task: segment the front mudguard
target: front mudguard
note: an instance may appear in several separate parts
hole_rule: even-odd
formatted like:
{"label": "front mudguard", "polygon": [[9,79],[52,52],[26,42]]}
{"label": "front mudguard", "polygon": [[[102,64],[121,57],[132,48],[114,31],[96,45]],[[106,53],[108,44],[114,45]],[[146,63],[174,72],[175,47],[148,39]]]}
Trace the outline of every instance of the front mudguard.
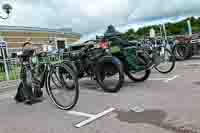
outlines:
{"label": "front mudguard", "polygon": [[78,68],[77,67],[74,61],[66,60],[65,59],[64,64],[68,66],[75,72],[76,76],[80,75],[79,74]]}
{"label": "front mudguard", "polygon": [[123,68],[123,62],[122,64],[121,60],[114,56],[104,56],[99,59],[98,60],[95,64],[96,68],[95,66],[96,73],[100,68],[99,68],[102,64],[107,63],[111,63],[115,64],[120,71],[121,71],[125,70]]}

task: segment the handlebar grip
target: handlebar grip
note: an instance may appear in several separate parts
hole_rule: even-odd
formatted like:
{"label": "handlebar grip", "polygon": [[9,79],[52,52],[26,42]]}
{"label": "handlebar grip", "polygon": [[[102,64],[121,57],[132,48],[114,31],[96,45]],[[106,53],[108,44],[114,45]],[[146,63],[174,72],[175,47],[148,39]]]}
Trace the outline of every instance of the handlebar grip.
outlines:
{"label": "handlebar grip", "polygon": [[25,42],[22,46],[24,47],[28,44],[32,44],[29,42]]}

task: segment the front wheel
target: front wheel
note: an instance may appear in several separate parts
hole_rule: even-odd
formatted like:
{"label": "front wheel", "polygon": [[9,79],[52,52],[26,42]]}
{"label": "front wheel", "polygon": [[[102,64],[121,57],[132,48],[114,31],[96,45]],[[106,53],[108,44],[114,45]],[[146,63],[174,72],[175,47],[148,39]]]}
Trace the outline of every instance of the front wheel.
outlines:
{"label": "front wheel", "polygon": [[[78,100],[79,94],[79,86],[77,77],[75,73],[71,68],[64,64],[57,64],[53,66],[52,66],[47,76],[46,85],[47,92],[50,98],[57,107],[63,110],[69,110],[73,108],[76,104]],[[73,88],[68,89],[69,84],[72,84],[69,86],[73,86]]]}
{"label": "front wheel", "polygon": [[178,60],[182,60],[180,61],[187,59],[188,55],[189,57],[190,52],[190,48],[186,45],[182,44],[177,44],[179,45],[175,45],[174,49],[173,47],[173,52],[175,56],[175,58]]}
{"label": "front wheel", "polygon": [[118,92],[122,86],[124,81],[124,75],[123,66],[119,60],[115,58],[110,59],[112,60],[102,61],[97,65],[96,73],[97,81],[101,87],[105,92],[109,92],[113,93],[114,92]]}
{"label": "front wheel", "polygon": [[165,74],[169,73],[170,72],[174,69],[175,65],[176,59],[175,55],[169,50],[167,49],[166,48],[163,55],[161,55],[161,63],[159,65],[155,66],[155,69],[159,72]]}
{"label": "front wheel", "polygon": [[148,79],[151,73],[151,70],[150,69],[146,69],[150,66],[151,62],[148,58],[148,57],[142,54],[139,54],[139,56],[137,56],[137,61],[136,65],[139,66],[140,66],[142,67],[138,70],[130,70],[128,65],[130,64],[124,63],[125,73],[128,77],[130,79],[135,82],[142,82]]}
{"label": "front wheel", "polygon": [[129,78],[130,79],[133,81],[137,82],[141,82],[147,80],[149,78],[151,71],[149,68],[148,70],[144,70],[139,72],[133,72],[129,71],[125,72],[126,74]]}

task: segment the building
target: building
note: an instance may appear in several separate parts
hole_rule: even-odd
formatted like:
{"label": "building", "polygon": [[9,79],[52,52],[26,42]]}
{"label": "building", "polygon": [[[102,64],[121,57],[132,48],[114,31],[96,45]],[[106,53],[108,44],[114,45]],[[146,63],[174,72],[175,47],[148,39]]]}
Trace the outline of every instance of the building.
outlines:
{"label": "building", "polygon": [[72,29],[68,28],[58,29],[51,29],[45,28],[31,27],[13,26],[0,26],[0,38],[5,41],[7,42],[8,53],[11,53],[17,51],[22,48],[22,44],[27,41],[30,40],[35,47],[39,47],[47,45],[51,45],[54,47],[58,48],[62,48],[66,46],[67,45],[79,40],[81,36],[79,33],[72,32]]}

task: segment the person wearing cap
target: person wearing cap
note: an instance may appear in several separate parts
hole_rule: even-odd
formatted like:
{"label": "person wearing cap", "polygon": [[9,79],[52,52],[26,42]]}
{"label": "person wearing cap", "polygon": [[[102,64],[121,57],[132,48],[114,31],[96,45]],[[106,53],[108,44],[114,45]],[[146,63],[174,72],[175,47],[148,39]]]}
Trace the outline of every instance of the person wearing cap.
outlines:
{"label": "person wearing cap", "polygon": [[105,33],[104,32],[104,36],[109,36],[120,35],[121,33],[117,31],[113,25],[109,25]]}

